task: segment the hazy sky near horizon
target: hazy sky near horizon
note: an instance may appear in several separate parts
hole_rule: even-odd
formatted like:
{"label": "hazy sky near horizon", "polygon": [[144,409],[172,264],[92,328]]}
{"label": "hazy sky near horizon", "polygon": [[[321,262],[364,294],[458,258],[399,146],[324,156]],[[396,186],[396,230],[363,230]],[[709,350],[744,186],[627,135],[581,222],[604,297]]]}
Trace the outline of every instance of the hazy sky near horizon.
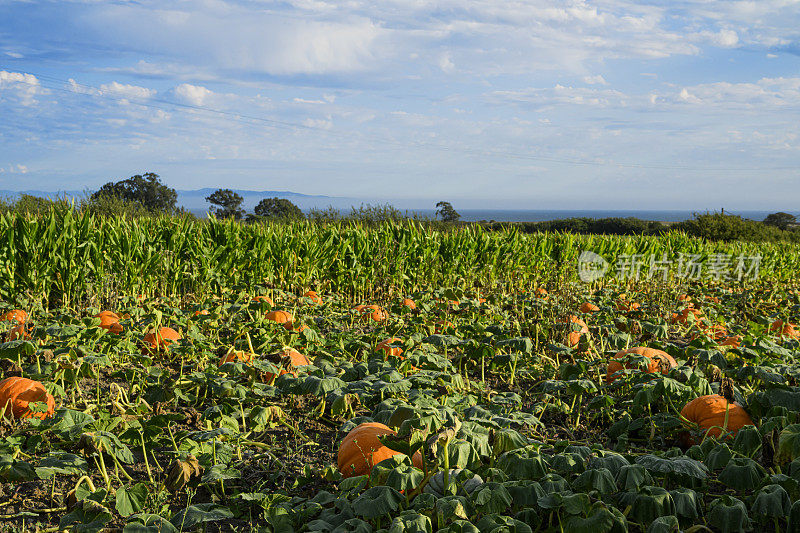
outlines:
{"label": "hazy sky near horizon", "polygon": [[40,1],[0,1],[0,189],[82,190],[151,170],[176,189],[224,187],[375,199],[420,199],[421,208],[440,198],[463,207],[554,209],[794,209],[800,202],[800,0],[555,1],[551,0],[374,0]]}

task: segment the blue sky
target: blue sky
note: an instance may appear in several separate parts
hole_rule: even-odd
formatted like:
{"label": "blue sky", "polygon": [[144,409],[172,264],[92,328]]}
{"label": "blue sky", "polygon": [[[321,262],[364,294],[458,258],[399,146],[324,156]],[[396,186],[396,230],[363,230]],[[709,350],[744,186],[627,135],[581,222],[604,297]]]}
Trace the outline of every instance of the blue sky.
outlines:
{"label": "blue sky", "polygon": [[800,201],[800,0],[597,1],[441,0],[129,1],[0,1],[0,189],[82,190],[151,170],[176,189],[211,187],[273,190],[385,200],[422,207],[442,198],[462,207],[554,209],[795,209]]}

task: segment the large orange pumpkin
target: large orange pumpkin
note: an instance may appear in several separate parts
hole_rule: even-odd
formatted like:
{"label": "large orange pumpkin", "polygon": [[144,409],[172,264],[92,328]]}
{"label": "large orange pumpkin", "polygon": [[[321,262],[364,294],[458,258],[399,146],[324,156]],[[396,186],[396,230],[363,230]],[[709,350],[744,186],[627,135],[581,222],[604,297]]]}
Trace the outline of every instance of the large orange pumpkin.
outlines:
{"label": "large orange pumpkin", "polygon": [[[395,431],[383,424],[374,422],[360,424],[346,435],[339,447],[338,456],[338,466],[339,470],[345,478],[370,474],[372,467],[376,464],[395,455],[403,453],[391,449],[383,445],[377,437],[384,435],[396,435]],[[412,459],[413,464],[422,469],[422,458],[418,451]]]}
{"label": "large orange pumpkin", "polygon": [[726,410],[727,408],[727,430],[734,434],[745,425],[753,425],[753,421],[743,407],[735,403],[730,403],[723,397],[716,394],[697,397],[685,405],[681,411],[681,415],[689,421],[698,425],[701,430],[708,431],[708,435],[719,437],[725,422]]}
{"label": "large orange pumpkin", "polygon": [[181,339],[180,333],[169,327],[161,327],[156,334],[152,332],[145,334],[142,340],[144,344],[143,352],[152,354],[152,353],[160,351],[166,351],[172,343]]}
{"label": "large orange pumpkin", "polygon": [[[588,327],[584,321],[573,315],[569,315],[565,321],[569,329],[565,337],[565,342],[567,346],[572,347],[578,346],[582,335],[588,335],[589,331]],[[574,330],[572,324],[576,324],[579,326],[579,330]]]}
{"label": "large orange pumpkin", "polygon": [[770,326],[769,331],[776,333],[780,337],[796,338],[800,337],[800,333],[795,329],[795,325],[781,320],[775,320]]}
{"label": "large orange pumpkin", "polygon": [[293,318],[292,314],[286,311],[271,311],[264,317],[268,320],[273,321],[279,324],[283,324],[287,323],[291,324],[293,322]]}
{"label": "large orange pumpkin", "polygon": [[96,318],[100,318],[101,322],[99,327],[107,330],[115,334],[121,334],[123,330],[122,324],[119,324],[120,318],[118,315],[110,311],[103,311],[93,316]]}
{"label": "large orange pumpkin", "polygon": [[669,369],[677,366],[676,361],[667,353],[656,349],[645,347],[634,347],[617,352],[607,366],[606,380],[609,384],[617,379],[616,373],[621,371],[625,368],[630,369],[634,369],[639,368],[630,361],[630,355],[632,354],[644,356],[650,360],[645,373],[656,373],[661,369],[662,373],[667,374]]}
{"label": "large orange pumpkin", "polygon": [[16,310],[11,310],[2,315],[2,317],[0,320],[6,321],[10,321],[15,322],[19,324],[23,324],[27,321],[28,315],[24,310],[18,309],[14,309]]}
{"label": "large orange pumpkin", "polygon": [[[27,378],[17,377],[10,377],[0,381],[0,409],[5,408],[5,416],[23,419],[33,417],[43,419],[53,415],[55,408],[55,401],[52,395],[48,393],[42,383]],[[30,402],[41,402],[47,404],[47,412],[32,412],[29,408]]]}

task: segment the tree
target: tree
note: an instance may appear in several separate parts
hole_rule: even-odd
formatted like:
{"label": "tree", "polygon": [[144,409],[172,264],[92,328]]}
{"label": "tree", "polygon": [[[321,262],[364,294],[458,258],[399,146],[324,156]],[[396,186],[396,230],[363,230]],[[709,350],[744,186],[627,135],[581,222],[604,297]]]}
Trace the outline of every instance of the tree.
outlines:
{"label": "tree", "polygon": [[257,204],[254,210],[255,215],[259,217],[278,219],[303,219],[304,215],[301,209],[289,200],[276,197],[272,198],[264,198]]}
{"label": "tree", "polygon": [[158,175],[154,173],[146,173],[142,175],[136,175],[124,180],[116,182],[108,182],[91,196],[91,200],[98,200],[102,198],[112,198],[141,204],[144,208],[151,212],[163,212],[171,214],[176,213],[177,192],[161,182]]}
{"label": "tree", "polygon": [[436,204],[436,215],[444,222],[456,222],[460,219],[461,215],[457,212],[449,202],[441,201]]}
{"label": "tree", "polygon": [[796,217],[788,213],[782,212],[779,212],[768,215],[764,220],[763,223],[767,225],[778,227],[780,229],[785,230],[791,225],[796,224]]}
{"label": "tree", "polygon": [[213,205],[210,210],[212,214],[218,218],[233,218],[237,220],[241,219],[245,215],[245,210],[240,207],[244,199],[240,195],[229,189],[218,189],[205,199]]}

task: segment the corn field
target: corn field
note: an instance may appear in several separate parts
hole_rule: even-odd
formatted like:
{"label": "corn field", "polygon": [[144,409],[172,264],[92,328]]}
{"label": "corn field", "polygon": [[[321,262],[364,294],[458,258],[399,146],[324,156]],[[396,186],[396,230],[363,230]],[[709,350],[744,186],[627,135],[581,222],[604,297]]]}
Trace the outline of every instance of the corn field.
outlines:
{"label": "corn field", "polygon": [[317,224],[306,222],[245,225],[238,222],[165,217],[132,219],[99,218],[64,207],[39,217],[5,214],[0,219],[0,297],[9,302],[38,302],[45,306],[70,305],[89,299],[110,299],[122,294],[148,295],[215,294],[228,289],[250,291],[273,286],[292,289],[317,288],[357,298],[406,293],[433,287],[530,287],[556,278],[577,278],[577,258],[583,249],[593,251],[612,263],[620,257],[636,255],[676,258],[681,254],[693,254],[699,262],[718,254],[761,257],[760,276],[783,281],[796,279],[800,261],[797,245],[781,243],[708,242],[677,233],[659,237],[584,236],[571,234],[525,234],[512,230],[491,233],[477,224],[441,232],[412,221],[369,226],[355,223]]}

